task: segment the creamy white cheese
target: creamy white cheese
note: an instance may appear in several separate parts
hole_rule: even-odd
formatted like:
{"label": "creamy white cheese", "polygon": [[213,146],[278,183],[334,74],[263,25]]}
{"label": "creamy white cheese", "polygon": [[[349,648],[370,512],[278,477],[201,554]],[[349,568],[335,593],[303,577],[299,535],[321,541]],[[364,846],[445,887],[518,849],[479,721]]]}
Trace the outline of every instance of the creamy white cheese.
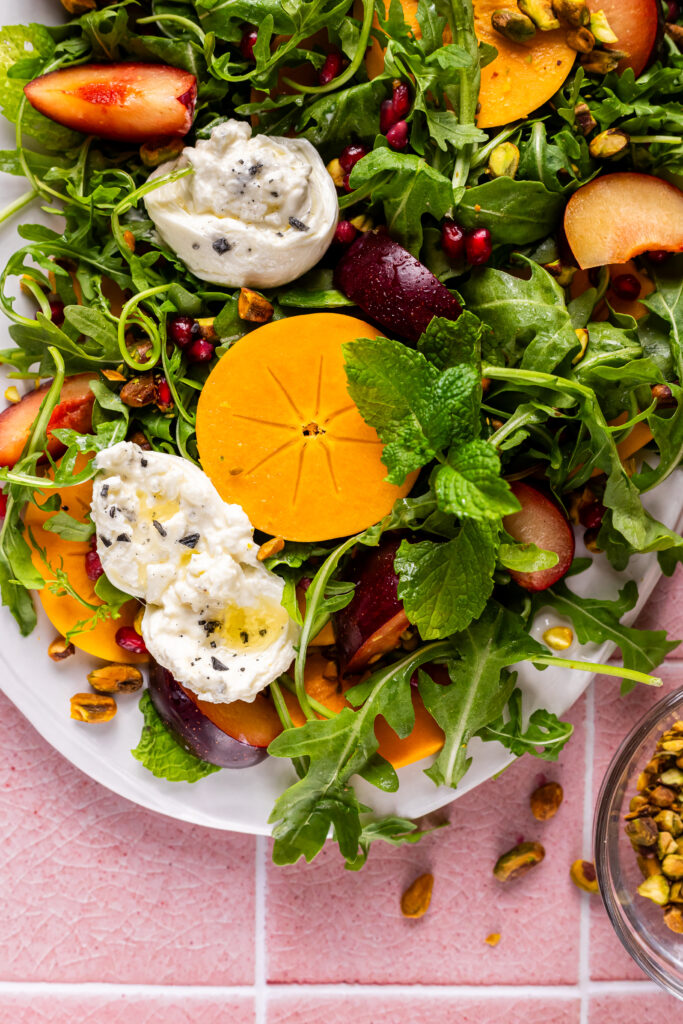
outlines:
{"label": "creamy white cheese", "polygon": [[209,140],[198,141],[195,147],[186,147],[176,161],[165,163],[152,173],[150,181],[177,168],[191,166],[194,172],[149,193],[145,198],[146,208],[161,238],[199,279],[230,287],[274,287],[293,281],[319,262],[332,240],[338,217],[338,205],[334,183],[316,149],[307,140],[259,135],[252,138],[250,124],[231,119],[215,127]]}
{"label": "creamy white cheese", "polygon": [[258,562],[251,524],[240,506],[225,503],[201,468],[177,456],[143,450],[133,443],[121,442],[97,455],[95,464],[104,475],[97,477],[93,489],[92,514],[96,529],[98,552],[108,578],[120,589],[147,602],[142,622],[142,635],[152,656],[202,699],[214,703],[254,699],[256,694],[291,665],[300,630],[281,605],[284,582]]}

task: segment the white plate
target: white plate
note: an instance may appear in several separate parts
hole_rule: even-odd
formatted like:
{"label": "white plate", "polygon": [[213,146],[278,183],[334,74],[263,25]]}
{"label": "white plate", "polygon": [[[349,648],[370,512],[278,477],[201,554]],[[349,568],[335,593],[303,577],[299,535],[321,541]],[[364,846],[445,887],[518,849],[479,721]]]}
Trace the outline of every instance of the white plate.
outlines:
{"label": "white plate", "polygon": [[[29,639],[21,638],[10,614],[2,608],[0,618],[3,641],[0,657],[4,669],[0,684],[5,693],[52,746],[90,777],[134,802],[177,819],[211,827],[258,834],[270,832],[267,820],[277,795],[295,778],[287,762],[271,757],[253,768],[222,771],[193,784],[159,781],[130,756],[130,750],[138,743],[142,721],[135,698],[121,699],[117,716],[110,724],[91,727],[69,719],[69,697],[87,687],[86,674],[96,660],[80,653],[63,664],[52,663],[46,650],[55,632],[41,611],[37,629]],[[470,745],[473,765],[457,791],[436,787],[422,772],[428,761],[409,766],[399,771],[400,787],[396,794],[385,794],[359,781],[358,795],[379,814],[393,813],[412,818],[441,807],[506,767],[512,760],[500,745],[474,740]],[[519,665],[519,684],[524,692],[526,712],[542,706],[562,716],[584,691],[593,677],[585,673],[548,668],[542,673],[527,664]],[[571,582],[579,593],[613,597],[628,577],[638,581],[641,602],[629,619],[633,619],[661,577],[655,556],[636,556],[625,574],[616,574],[600,556],[589,571]],[[683,475],[675,474],[647,500],[649,510],[671,527],[676,527],[683,501]],[[3,265],[18,243],[13,227],[23,222],[48,221],[35,206],[21,212],[10,229],[6,227],[0,238],[0,260]],[[56,20],[55,0],[24,0],[21,10],[26,21],[48,22]],[[613,644],[574,646],[565,654],[604,663],[613,651]],[[2,176],[0,188],[4,204],[25,190],[25,181]],[[0,147],[12,148],[12,130],[4,122],[0,127]],[[534,627],[534,636],[559,620],[541,615]]]}

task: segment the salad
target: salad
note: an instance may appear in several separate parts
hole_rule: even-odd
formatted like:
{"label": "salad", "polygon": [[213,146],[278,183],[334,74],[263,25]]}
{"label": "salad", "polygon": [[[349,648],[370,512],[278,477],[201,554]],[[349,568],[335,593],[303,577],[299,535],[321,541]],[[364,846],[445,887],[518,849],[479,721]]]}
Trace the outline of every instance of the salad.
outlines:
{"label": "salad", "polygon": [[[26,193],[0,213],[0,222],[17,223],[21,244],[1,273],[0,298],[13,344],[0,352],[12,380],[0,418],[0,459],[4,517],[0,534],[0,592],[24,637],[37,626],[36,600],[59,633],[48,653],[57,660],[79,649],[100,659],[70,711],[85,729],[110,720],[128,691],[140,695],[142,737],[132,756],[169,785],[278,757],[291,763],[291,781],[273,807],[274,860],[313,859],[331,835],[349,868],[361,867],[373,841],[414,842],[423,834],[409,819],[375,817],[353,789],[357,777],[386,792],[398,789],[401,766],[422,760],[434,784],[455,788],[468,770],[472,737],[552,761],[572,731],[550,711],[524,709],[515,666],[558,666],[617,676],[624,687],[661,683],[652,672],[678,641],[621,623],[639,596],[631,579],[613,600],[577,595],[571,579],[599,559],[622,571],[636,553],[646,553],[670,575],[683,555],[683,538],[649,514],[641,499],[678,468],[683,445],[683,166],[679,5],[673,0],[500,0],[119,0],[62,0],[70,19],[58,26],[6,26],[0,34],[2,112],[16,127],[16,149],[0,153],[0,170],[26,178]],[[581,660],[579,644],[608,640],[620,647],[623,666]],[[531,633],[540,610],[553,618],[541,641]],[[39,209],[62,219],[47,228],[31,215]],[[576,536],[589,555],[576,557]]]}

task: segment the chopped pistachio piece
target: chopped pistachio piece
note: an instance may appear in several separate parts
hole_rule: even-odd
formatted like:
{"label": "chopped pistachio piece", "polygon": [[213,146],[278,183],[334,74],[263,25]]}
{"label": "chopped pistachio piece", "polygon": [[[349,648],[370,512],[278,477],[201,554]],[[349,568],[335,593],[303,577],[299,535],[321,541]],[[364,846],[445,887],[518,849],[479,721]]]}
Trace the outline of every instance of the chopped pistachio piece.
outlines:
{"label": "chopped pistachio piece", "polygon": [[677,854],[670,854],[665,856],[662,862],[662,872],[667,878],[678,881],[683,879],[683,855]]}
{"label": "chopped pistachio piece", "polygon": [[575,28],[588,25],[590,21],[590,11],[585,0],[552,0],[552,8],[557,17],[569,25]]}
{"label": "chopped pistachio piece", "polygon": [[666,878],[661,874],[657,874],[648,877],[639,885],[637,890],[640,895],[651,900],[661,906],[665,906],[669,899],[670,886]]}
{"label": "chopped pistachio piece", "polygon": [[533,22],[518,9],[513,10],[507,9],[500,9],[493,12],[491,22],[493,29],[511,41],[519,43],[523,43],[534,37],[537,32]]}
{"label": "chopped pistachio piece", "polygon": [[504,142],[495,147],[490,156],[488,166],[488,170],[492,177],[496,178],[501,177],[508,177],[514,179],[518,168],[520,157],[520,152],[517,146],[510,142]]}
{"label": "chopped pistachio piece", "polygon": [[612,44],[618,42],[618,38],[610,26],[604,11],[600,10],[590,14],[590,29],[596,40],[604,44]]}
{"label": "chopped pistachio piece", "polygon": [[558,19],[554,14],[552,5],[549,0],[518,0],[518,6],[521,11],[530,18],[535,25],[542,31],[550,31],[560,27],[560,23]]}

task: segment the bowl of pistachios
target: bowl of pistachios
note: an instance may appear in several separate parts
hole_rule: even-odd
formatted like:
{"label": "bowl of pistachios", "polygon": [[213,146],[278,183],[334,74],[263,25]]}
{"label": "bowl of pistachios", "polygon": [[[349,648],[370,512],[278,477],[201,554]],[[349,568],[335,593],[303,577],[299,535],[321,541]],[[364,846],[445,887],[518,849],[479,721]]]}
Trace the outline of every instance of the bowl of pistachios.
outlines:
{"label": "bowl of pistachios", "polygon": [[636,724],[619,749],[603,781],[597,804],[594,832],[595,862],[599,889],[612,925],[625,948],[647,975],[671,993],[683,999],[683,692],[683,688],[662,699]]}

